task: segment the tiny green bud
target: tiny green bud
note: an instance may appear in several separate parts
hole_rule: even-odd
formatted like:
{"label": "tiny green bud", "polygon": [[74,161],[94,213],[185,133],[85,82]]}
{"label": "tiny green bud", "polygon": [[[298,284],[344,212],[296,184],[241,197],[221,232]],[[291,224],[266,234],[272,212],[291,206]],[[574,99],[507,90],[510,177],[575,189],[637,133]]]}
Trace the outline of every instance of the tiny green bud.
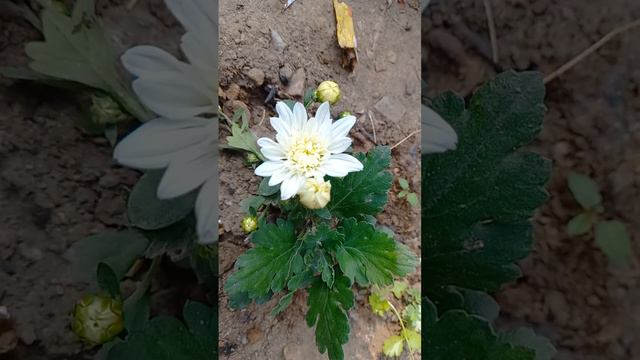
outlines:
{"label": "tiny green bud", "polygon": [[90,108],[91,119],[97,124],[114,124],[127,119],[127,114],[123,112],[119,104],[107,95],[92,95],[92,104]]}
{"label": "tiny green bud", "polygon": [[123,316],[123,306],[121,301],[100,295],[88,294],[83,297],[75,306],[72,327],[73,331],[84,341],[89,344],[94,345],[107,343],[120,333],[124,329]]}
{"label": "tiny green bud", "polygon": [[256,164],[261,160],[252,152],[250,152],[246,154],[245,160],[248,166],[251,166]]}
{"label": "tiny green bud", "polygon": [[316,98],[318,102],[329,102],[332,106],[339,101],[341,97],[341,93],[338,84],[332,81],[327,80],[320,83],[316,91]]}
{"label": "tiny green bud", "polygon": [[254,231],[258,228],[258,224],[257,217],[255,216],[248,216],[244,217],[241,223],[241,227],[243,231],[247,234],[248,234]]}
{"label": "tiny green bud", "polygon": [[353,114],[351,112],[347,111],[344,111],[339,114],[338,119],[341,119],[348,116],[352,116]]}

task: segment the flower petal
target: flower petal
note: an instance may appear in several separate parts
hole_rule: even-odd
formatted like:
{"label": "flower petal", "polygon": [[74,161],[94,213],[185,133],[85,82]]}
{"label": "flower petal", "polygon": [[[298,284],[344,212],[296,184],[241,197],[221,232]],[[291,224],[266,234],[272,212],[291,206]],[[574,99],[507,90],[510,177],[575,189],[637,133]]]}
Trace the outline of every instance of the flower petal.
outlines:
{"label": "flower petal", "polygon": [[322,134],[328,134],[331,128],[330,106],[328,102],[323,102],[319,107],[316,112],[316,116],[315,116],[318,126],[318,131]]}
{"label": "flower petal", "polygon": [[255,174],[259,176],[265,177],[269,177],[271,176],[277,171],[283,167],[284,167],[284,162],[282,161],[265,161],[255,169]]}
{"label": "flower petal", "polygon": [[197,220],[197,231],[199,239],[198,242],[201,244],[210,244],[218,241],[217,223],[218,213],[218,205],[216,179],[212,177],[204,183],[199,192],[195,205],[195,212]]}
{"label": "flower petal", "polygon": [[271,126],[275,129],[277,134],[281,134],[286,137],[290,136],[291,132],[291,128],[289,123],[288,123],[282,118],[275,117],[271,117],[270,120]]}
{"label": "flower petal", "polygon": [[214,167],[216,162],[214,149],[208,146],[198,146],[190,148],[190,151],[183,153],[180,157],[176,158],[171,161],[160,182],[157,194],[159,199],[169,199],[183,195],[195,189],[209,179],[214,177],[215,173]]}
{"label": "flower petal", "polygon": [[283,182],[286,178],[290,176],[290,175],[289,171],[285,168],[283,167],[279,170],[274,172],[272,176],[270,177],[269,182],[268,181],[269,186],[275,186]]}
{"label": "flower petal", "polygon": [[457,135],[451,126],[434,111],[426,106],[422,106],[422,139],[421,141],[422,153],[437,153],[455,149],[458,139]]}
{"label": "flower petal", "polygon": [[213,95],[208,91],[197,85],[203,80],[198,79],[187,72],[178,76],[178,75],[159,78],[139,78],[133,82],[133,88],[136,93],[144,104],[157,114],[161,116],[173,119],[180,119],[194,116],[206,113],[212,113],[216,111],[214,104],[211,100]]}
{"label": "flower petal", "polygon": [[260,138],[256,143],[261,147],[261,151],[264,156],[269,160],[274,161],[281,160],[286,158],[286,153],[284,147],[281,145],[268,138]]}
{"label": "flower petal", "polygon": [[276,110],[278,114],[279,119],[285,124],[285,127],[288,131],[288,135],[295,130],[294,125],[295,125],[294,116],[290,108],[283,102],[278,102],[276,105]]}
{"label": "flower petal", "polygon": [[308,116],[305,108],[303,104],[298,102],[297,101],[294,105],[293,110],[294,121],[296,125],[296,126],[293,128],[299,130],[297,131],[302,131],[304,128],[308,120]]}
{"label": "flower petal", "polygon": [[281,196],[281,200],[286,200],[296,195],[304,184],[306,180],[306,177],[296,176],[290,176],[285,179],[282,183],[280,188]]}
{"label": "flower petal", "polygon": [[332,124],[331,133],[331,138],[342,138],[347,136],[349,132],[356,122],[356,118],[353,116],[347,116],[336,121]]}
{"label": "flower petal", "polygon": [[346,154],[333,154],[329,158],[322,166],[323,171],[328,175],[334,177],[342,177],[346,176],[350,172],[359,171],[363,169],[362,163],[354,157],[350,155]]}
{"label": "flower petal", "polygon": [[178,60],[174,56],[163,50],[153,46],[144,45],[140,46],[136,46],[128,50],[122,55],[121,60],[125,68],[132,74],[138,77],[156,77],[160,74],[182,74],[189,65]]}
{"label": "flower petal", "polygon": [[202,34],[207,34],[212,36],[216,35],[215,32],[217,16],[217,3],[213,1],[209,0],[166,0],[167,6],[175,17],[176,17],[187,31],[191,31]]}
{"label": "flower petal", "polygon": [[336,154],[341,153],[348,149],[349,147],[352,143],[352,139],[350,138],[345,137],[345,138],[338,139],[333,141],[328,147],[329,152],[333,153],[331,154]]}
{"label": "flower petal", "polygon": [[179,157],[181,153],[203,142],[211,141],[214,134],[211,121],[206,119],[192,118],[179,121],[158,118],[147,122],[123,139],[116,147],[113,155],[117,162],[130,167],[142,169],[154,169],[166,167],[175,158]]}

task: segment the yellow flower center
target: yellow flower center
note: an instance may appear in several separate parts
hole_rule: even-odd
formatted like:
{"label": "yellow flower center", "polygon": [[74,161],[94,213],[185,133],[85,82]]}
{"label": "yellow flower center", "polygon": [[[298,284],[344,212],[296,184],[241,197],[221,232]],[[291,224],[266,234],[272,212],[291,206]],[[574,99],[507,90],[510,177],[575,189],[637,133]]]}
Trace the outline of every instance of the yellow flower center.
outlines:
{"label": "yellow flower center", "polygon": [[329,155],[327,148],[323,141],[312,135],[306,134],[301,134],[294,138],[287,152],[287,157],[293,166],[293,170],[299,175],[307,177],[313,176],[316,170],[320,167],[323,162],[325,157]]}

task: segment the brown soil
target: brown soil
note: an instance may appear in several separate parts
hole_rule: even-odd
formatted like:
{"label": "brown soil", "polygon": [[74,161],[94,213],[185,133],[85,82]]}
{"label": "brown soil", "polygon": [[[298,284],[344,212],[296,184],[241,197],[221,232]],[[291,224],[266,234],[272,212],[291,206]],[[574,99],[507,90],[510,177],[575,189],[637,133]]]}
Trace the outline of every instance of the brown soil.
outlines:
{"label": "brown soil", "polygon": [[[571,169],[592,176],[602,188],[607,218],[619,218],[627,224],[637,251],[640,230],[639,181],[640,164],[636,161],[640,143],[638,116],[640,109],[640,46],[637,40],[639,29],[617,38],[558,79],[548,84],[546,104],[548,108],[544,129],[534,149],[553,160],[554,168],[548,187],[550,199],[536,216],[536,242],[533,254],[521,264],[525,277],[496,295],[502,308],[503,326],[528,325],[550,338],[559,350],[557,359],[640,359],[640,317],[639,269],[637,264],[627,269],[617,269],[609,265],[604,255],[595,247],[592,234],[571,238],[566,234],[565,225],[580,210],[568,189],[566,176]],[[613,29],[640,17],[640,3],[634,0],[563,1],[545,0],[529,1],[502,0],[492,1],[500,53],[498,65],[506,69],[538,69],[545,74],[550,73]],[[435,1],[423,24],[423,48],[429,53],[423,64],[428,70],[430,94],[454,88],[466,96],[479,84],[495,75],[490,60],[490,44],[483,2],[479,0],[456,0],[447,2]]]}
{"label": "brown soil", "polygon": [[[283,66],[293,72],[302,67],[306,74],[305,88],[314,87],[324,80],[331,79],[340,84],[343,98],[332,110],[334,118],[341,110],[351,110],[359,119],[352,132],[355,151],[364,151],[373,147],[374,133],[368,114],[370,110],[375,127],[375,140],[381,145],[394,145],[419,127],[420,69],[418,44],[420,35],[419,18],[415,0],[403,6],[394,3],[388,9],[385,1],[351,0],[358,39],[359,64],[353,75],[340,67],[340,50],[336,43],[334,13],[330,1],[299,0],[288,10],[282,11],[284,1],[276,0],[246,2],[236,0],[220,2],[220,79],[223,95],[221,105],[229,111],[238,106],[248,106],[252,129],[260,136],[273,134],[267,120],[275,111],[263,102],[267,95],[265,86],[256,86],[256,82],[250,79],[256,72],[265,74],[265,85],[276,85],[283,88],[279,75]],[[304,321],[306,298],[298,295],[287,310],[276,318],[269,316],[279,297],[261,305],[252,305],[243,310],[230,311],[226,294],[220,289],[220,352],[224,359],[325,359],[327,355],[320,355],[315,345],[314,332]],[[255,193],[260,180],[244,162],[240,153],[224,152],[220,162],[220,191],[222,235],[220,241],[220,269],[222,276],[221,287],[230,272],[235,261],[250,245],[240,229],[241,213],[239,202]],[[365,302],[366,291],[361,291],[357,297],[357,304],[349,316],[352,328],[349,342],[345,347],[345,359],[378,359],[384,339],[399,325],[374,317]],[[394,230],[398,238],[419,254],[419,212],[408,205],[405,200],[396,198],[394,189],[384,213],[379,216],[380,223]],[[419,167],[419,133],[393,150],[392,170],[395,176],[406,178],[416,191],[420,188]],[[286,44],[284,51],[279,51],[271,39],[271,30],[275,30]],[[384,96],[388,105],[376,110],[376,105]],[[419,287],[420,275],[412,276],[412,283]],[[221,131],[222,139],[229,134]]]}

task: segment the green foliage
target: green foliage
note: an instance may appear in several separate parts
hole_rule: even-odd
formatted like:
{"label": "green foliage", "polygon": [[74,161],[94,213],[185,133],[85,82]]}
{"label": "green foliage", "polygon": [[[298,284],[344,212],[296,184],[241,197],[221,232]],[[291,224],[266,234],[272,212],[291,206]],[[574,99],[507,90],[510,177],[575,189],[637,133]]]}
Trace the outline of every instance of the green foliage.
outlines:
{"label": "green foliage", "polygon": [[390,302],[386,299],[385,295],[379,292],[373,292],[369,295],[368,300],[369,304],[373,313],[379,316],[384,316],[385,313],[390,310],[391,306]]}
{"label": "green foliage", "polygon": [[540,131],[544,114],[544,87],[540,74],[532,72],[519,73],[506,72],[479,88],[474,94],[467,110],[463,99],[450,92],[433,99],[432,108],[451,125],[459,136],[457,149],[443,153],[423,155],[422,223],[423,229],[422,242],[425,264],[427,317],[426,322],[428,336],[425,351],[431,359],[503,359],[507,360],[534,359],[535,351],[500,340],[495,334],[489,321],[497,316],[497,305],[485,292],[498,290],[503,284],[517,278],[521,274],[514,262],[528,255],[531,249],[532,229],[529,219],[547,197],[544,187],[550,172],[550,163],[539,156],[520,149],[534,139]]}
{"label": "green foliage", "polygon": [[365,222],[359,222],[351,218],[343,221],[340,226],[340,232],[344,234],[345,241],[337,245],[336,257],[342,271],[353,283],[354,279],[359,285],[364,286],[371,284],[382,286],[392,284],[394,276],[405,276],[414,269],[417,263],[415,257],[407,247],[394,241],[387,233],[375,230],[373,226]]}
{"label": "green foliage", "polygon": [[309,289],[308,306],[308,311],[306,317],[308,326],[316,326],[316,343],[320,352],[323,353],[327,352],[329,359],[336,360],[344,358],[342,347],[348,340],[349,328],[347,312],[354,304],[354,297],[349,279],[343,276],[336,278],[333,287],[329,288],[326,283],[317,278]]}
{"label": "green foliage", "polygon": [[99,263],[104,263],[112,269],[118,279],[122,278],[137,258],[143,254],[148,244],[148,240],[141,234],[135,231],[129,230],[124,231],[105,233],[90,236],[74,243],[65,254],[65,258],[71,263],[70,267],[71,273],[75,280],[85,282],[92,283],[96,282],[95,274]]}
{"label": "green foliage", "polygon": [[383,351],[386,356],[395,357],[400,357],[404,349],[404,337],[397,335],[392,335],[384,341],[383,346]]}
{"label": "green foliage", "polygon": [[149,321],[143,329],[131,332],[124,341],[113,346],[109,351],[106,360],[209,360],[217,357],[217,311],[205,305],[191,302],[187,302],[183,311],[183,316],[187,326],[175,318],[165,317],[157,317]]}
{"label": "green foliage", "polygon": [[387,169],[390,163],[390,148],[378,146],[366,155],[360,154],[354,155],[363,163],[364,167],[362,171],[350,173],[343,178],[330,178],[332,186],[331,191],[331,201],[328,205],[328,208],[332,214],[338,218],[344,218],[351,217],[362,218],[366,215],[375,215],[381,212],[387,201],[387,195],[391,185],[392,177]]}
{"label": "green foliage", "polygon": [[575,198],[585,210],[594,208],[601,203],[602,199],[597,183],[589,177],[585,175],[571,172],[568,179],[569,187]]}
{"label": "green foliage", "polygon": [[[355,155],[363,162],[364,168],[361,172],[351,173],[341,179],[332,179],[332,199],[326,208],[312,211],[303,207],[296,198],[282,201],[277,198],[278,187],[268,187],[268,178],[263,179],[258,190],[259,195],[241,203],[244,211],[262,220],[257,231],[251,234],[251,240],[254,246],[237,259],[233,273],[228,276],[224,288],[230,299],[230,307],[235,308],[246,306],[252,302],[261,303],[284,291],[271,313],[275,317],[290,305],[296,292],[300,290],[309,292],[307,322],[309,326],[315,326],[317,347],[322,353],[327,352],[330,359],[344,359],[342,345],[348,341],[349,327],[347,312],[354,304],[353,283],[385,285],[392,284],[394,277],[404,276],[413,271],[417,263],[415,255],[404,245],[393,240],[393,234],[374,227],[370,220],[384,208],[391,183],[391,176],[386,169],[389,165],[390,153],[388,148],[376,148],[367,155],[359,154]],[[277,208],[275,224],[266,221],[275,217],[269,211]]]}
{"label": "green foliage", "polygon": [[129,88],[120,78],[115,66],[117,57],[105,32],[94,13],[94,0],[77,0],[70,16],[54,6],[46,3],[41,13],[42,33],[45,41],[27,43],[25,51],[31,61],[28,69],[3,69],[3,75],[20,79],[39,81],[52,85],[68,88],[77,84],[98,90],[110,95],[130,113],[140,120],[144,121],[150,118],[150,114],[137,100]]}
{"label": "green foliage", "polygon": [[128,216],[132,225],[144,230],[155,230],[165,228],[176,223],[189,215],[193,209],[197,192],[192,192],[187,194],[173,199],[163,200],[158,199],[157,194],[157,190],[165,170],[150,170],[140,179],[133,189],[128,200],[127,209]]}
{"label": "green foliage", "polygon": [[410,187],[408,182],[406,179],[400,178],[399,180],[399,184],[401,188],[401,191],[397,194],[398,198],[406,198],[407,201],[411,206],[415,206],[414,207],[419,205],[419,201],[416,193],[410,191]]}
{"label": "green foliage", "polygon": [[547,338],[537,335],[529,328],[519,328],[512,331],[504,332],[499,335],[500,340],[506,342],[535,350],[535,360],[552,360],[556,353],[556,349]]}
{"label": "green foliage", "polygon": [[[228,145],[225,147],[236,150],[246,151],[255,155],[261,160],[265,160],[257,144],[257,138],[255,134],[249,130],[248,121],[248,116],[244,109],[237,109],[232,118],[229,122],[230,126],[231,136],[227,137]],[[237,121],[241,119],[241,124]]]}
{"label": "green foliage", "polygon": [[625,225],[621,222],[617,220],[612,220],[608,221],[604,221],[597,224],[595,230],[595,242],[607,256],[612,263],[619,266],[626,266],[630,264],[632,257],[632,252],[630,238]]}
{"label": "green foliage", "polygon": [[605,212],[602,203],[602,197],[597,184],[594,180],[587,176],[579,173],[571,172],[568,179],[569,188],[577,201],[583,208],[583,212],[573,217],[567,225],[567,232],[569,236],[577,236],[585,234],[595,227],[595,243],[604,253],[608,258],[610,262],[618,266],[628,266],[632,260],[634,255],[631,246],[631,240],[625,225],[620,220],[603,220],[598,214]]}
{"label": "green foliage", "polygon": [[119,284],[119,279],[111,267],[105,263],[102,262],[98,264],[97,273],[97,278],[98,284],[101,289],[106,292],[108,296],[114,299],[120,299],[121,296]]}

